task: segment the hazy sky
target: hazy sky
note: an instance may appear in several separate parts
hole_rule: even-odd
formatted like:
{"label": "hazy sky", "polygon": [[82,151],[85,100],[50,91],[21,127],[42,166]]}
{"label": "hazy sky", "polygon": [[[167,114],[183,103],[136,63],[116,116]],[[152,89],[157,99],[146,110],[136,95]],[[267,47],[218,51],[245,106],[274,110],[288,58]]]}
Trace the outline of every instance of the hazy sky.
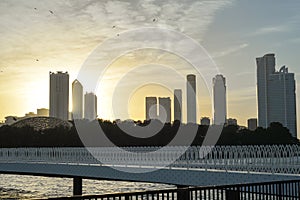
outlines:
{"label": "hazy sky", "polygon": [[[283,65],[287,65],[290,71],[295,73],[296,79],[300,80],[299,54],[300,50],[300,1],[290,0],[286,1],[272,0],[235,1],[231,0],[183,1],[177,0],[163,1],[159,0],[137,1],[103,1],[99,0],[89,1],[77,0],[61,1],[53,0],[49,1],[29,0],[0,0],[0,120],[9,115],[23,116],[26,112],[33,111],[37,108],[48,107],[49,71],[68,71],[70,75],[70,84],[76,77],[82,65],[88,56],[100,43],[109,38],[128,30],[146,27],[159,27],[177,31],[183,33],[192,38],[204,47],[217,65],[220,72],[225,76],[227,81],[228,117],[237,118],[240,124],[246,124],[247,118],[257,117],[256,98],[256,71],[255,58],[271,52],[276,54],[278,68]],[[148,57],[161,58],[164,65],[189,66],[183,61],[161,51],[144,50],[133,52],[113,63],[108,72],[107,83],[103,82],[99,88],[98,101],[98,113],[100,118],[112,118],[110,108],[111,101],[109,97],[112,92],[110,88],[118,78],[118,74],[138,65],[146,65]],[[130,117],[144,119],[144,102],[143,95],[160,95],[167,96],[172,94],[168,90],[154,85],[142,87],[138,90],[132,92],[129,109]],[[197,77],[199,83],[199,116],[211,116],[211,102],[209,102],[209,94],[201,77]],[[159,66],[155,65],[147,66],[145,73],[154,72]],[[156,73],[152,73],[155,81],[164,80],[163,76]],[[177,82],[176,86],[184,88],[184,83]],[[300,95],[300,89],[298,89],[298,100]],[[297,103],[298,114],[300,109]],[[188,71],[183,73],[194,73]]]}

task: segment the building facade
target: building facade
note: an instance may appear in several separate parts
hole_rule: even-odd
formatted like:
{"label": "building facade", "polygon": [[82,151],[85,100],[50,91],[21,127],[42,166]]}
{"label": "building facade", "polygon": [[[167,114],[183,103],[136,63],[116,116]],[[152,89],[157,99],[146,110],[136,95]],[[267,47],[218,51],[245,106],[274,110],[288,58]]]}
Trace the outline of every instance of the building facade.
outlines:
{"label": "building facade", "polygon": [[86,93],[84,97],[84,118],[87,119],[91,121],[96,119],[97,117],[97,97],[94,93],[90,92],[92,93]]}
{"label": "building facade", "polygon": [[250,118],[252,119],[248,119],[247,123],[248,121],[248,129],[252,131],[255,131],[257,128],[257,119],[255,118]]}
{"label": "building facade", "polygon": [[226,91],[226,80],[224,76],[222,75],[216,75],[213,79],[213,96],[214,116],[214,124],[217,125],[224,125],[226,121],[227,117],[227,110]]}
{"label": "building facade", "polygon": [[83,117],[83,87],[81,83],[77,80],[74,80],[72,84],[72,118],[75,119],[82,119]]}
{"label": "building facade", "polygon": [[177,120],[182,121],[182,90],[180,89],[175,89],[174,92],[174,121]]}
{"label": "building facade", "polygon": [[145,113],[146,117],[145,115],[146,120],[155,119],[157,118],[157,98],[155,97],[146,97],[145,100]]}
{"label": "building facade", "polygon": [[49,89],[50,94],[49,101],[49,113],[50,117],[55,117],[64,120],[68,120],[69,106],[69,76],[68,71],[64,73],[60,71],[56,72],[58,73],[50,72],[50,91]]}
{"label": "building facade", "polygon": [[197,109],[196,92],[196,77],[194,74],[190,74],[188,75],[187,76],[187,113],[187,122],[190,123],[196,123],[197,121]]}
{"label": "building facade", "polygon": [[166,123],[170,123],[171,121],[171,101],[170,97],[159,97],[159,120]]}
{"label": "building facade", "polygon": [[45,108],[41,108],[37,109],[37,116],[39,116],[48,117],[49,115],[49,109]]}
{"label": "building facade", "polygon": [[265,128],[269,127],[271,122],[280,122],[281,124],[289,129],[291,134],[295,137],[297,137],[297,130],[296,107],[296,86],[295,82],[294,73],[289,73],[288,68],[284,66],[278,71],[275,70],[275,54],[267,54],[262,57],[256,58],[257,68],[257,87],[258,109],[258,125]]}

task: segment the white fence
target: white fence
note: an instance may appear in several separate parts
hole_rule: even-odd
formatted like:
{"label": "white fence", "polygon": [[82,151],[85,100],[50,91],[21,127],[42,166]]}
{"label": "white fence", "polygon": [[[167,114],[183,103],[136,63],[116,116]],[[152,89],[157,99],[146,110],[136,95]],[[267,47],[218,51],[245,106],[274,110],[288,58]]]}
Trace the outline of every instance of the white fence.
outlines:
{"label": "white fence", "polygon": [[188,170],[196,168],[206,170],[215,169],[229,171],[260,172],[291,174],[300,174],[300,146],[296,145],[278,146],[219,146],[213,147],[209,146],[203,147],[166,147],[162,148],[158,147],[132,147],[120,148],[112,147],[90,148],[0,148],[0,163],[35,163],[85,165],[107,165],[131,167],[156,167],[183,168]]}

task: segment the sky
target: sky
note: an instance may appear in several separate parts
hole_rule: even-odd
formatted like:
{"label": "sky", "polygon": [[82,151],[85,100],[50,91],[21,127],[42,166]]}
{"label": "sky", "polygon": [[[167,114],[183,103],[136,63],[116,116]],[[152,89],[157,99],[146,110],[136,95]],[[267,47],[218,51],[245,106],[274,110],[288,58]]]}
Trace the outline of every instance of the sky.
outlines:
{"label": "sky", "polygon": [[[138,29],[153,27],[177,32],[191,39],[204,49],[208,56],[217,67],[218,72],[226,76],[228,111],[228,117],[237,118],[239,124],[246,125],[246,120],[257,116],[256,83],[256,71],[255,58],[268,53],[275,53],[277,69],[284,65],[289,66],[289,71],[295,73],[296,80],[300,80],[299,54],[300,50],[300,1],[260,0],[247,1],[243,0],[205,0],[201,1],[189,0],[185,1],[175,0],[166,1],[154,0],[110,1],[94,0],[86,1],[80,0],[52,1],[24,0],[0,0],[0,120],[9,115],[21,116],[30,111],[36,112],[37,108],[49,108],[49,71],[67,71],[70,75],[70,83],[79,76],[80,71],[90,56],[100,45],[109,39],[124,36],[126,32]],[[209,84],[183,57],[158,49],[139,49],[127,53],[113,60],[105,70],[105,75],[98,83],[96,91],[98,98],[98,117],[106,119],[125,118],[144,119],[144,96],[172,96],[172,90],[180,87],[185,95],[184,75],[194,72],[197,76],[198,114],[198,122],[202,116],[212,117],[212,109]],[[117,39],[111,49],[104,49],[100,54],[110,55],[119,44]],[[297,103],[300,96],[299,81],[297,81]],[[186,46],[178,43],[178,49],[189,50]],[[118,111],[125,108],[128,112],[128,116]],[[178,73],[178,79],[171,75],[170,71]],[[135,84],[146,79],[148,84]],[[141,45],[141,41],[135,41],[136,46]],[[296,110],[300,112],[299,103]],[[300,123],[298,116],[298,128]]]}

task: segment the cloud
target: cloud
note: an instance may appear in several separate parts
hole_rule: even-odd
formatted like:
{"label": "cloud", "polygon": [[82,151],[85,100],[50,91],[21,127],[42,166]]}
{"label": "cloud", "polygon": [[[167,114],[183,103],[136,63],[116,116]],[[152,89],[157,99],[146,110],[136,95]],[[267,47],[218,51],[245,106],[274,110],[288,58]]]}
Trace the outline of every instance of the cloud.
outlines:
{"label": "cloud", "polygon": [[238,46],[233,46],[219,52],[213,53],[212,56],[214,58],[226,56],[230,54],[232,54],[241,50],[249,46],[249,44],[245,43],[244,44],[236,45]]}
{"label": "cloud", "polygon": [[287,25],[280,25],[276,26],[272,26],[264,27],[260,28],[254,32],[250,34],[250,36],[254,36],[263,35],[274,33],[286,32],[290,30],[289,29]]}

